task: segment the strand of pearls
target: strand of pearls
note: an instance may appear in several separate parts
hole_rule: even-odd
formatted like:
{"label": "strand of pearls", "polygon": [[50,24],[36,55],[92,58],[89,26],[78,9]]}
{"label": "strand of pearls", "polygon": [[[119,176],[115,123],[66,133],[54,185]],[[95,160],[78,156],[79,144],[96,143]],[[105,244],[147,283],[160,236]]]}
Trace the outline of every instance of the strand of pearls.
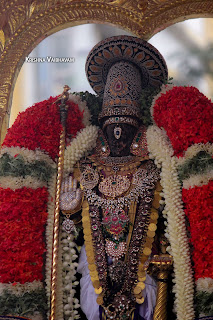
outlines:
{"label": "strand of pearls", "polygon": [[67,147],[65,151],[64,166],[64,176],[68,175],[71,172],[73,172],[74,166],[82,157],[87,155],[89,151],[90,151],[95,147],[97,138],[98,136],[98,127],[94,126],[88,126],[80,131],[77,135],[75,139],[72,140],[71,144]]}
{"label": "strand of pearls", "polygon": [[182,198],[180,181],[178,180],[177,165],[177,161],[176,157],[172,157],[173,153],[173,150],[164,130],[162,130],[156,126],[150,126],[147,131],[147,141],[148,149],[150,153],[150,157],[154,158],[157,165],[162,167],[161,178],[161,184],[162,184],[165,201],[165,206],[164,215],[167,219],[166,235],[170,242],[171,247],[169,248],[169,253],[172,254],[174,261],[174,271],[175,275],[174,282],[175,304],[178,320],[194,320],[194,309],[193,305],[194,293],[194,287],[191,267],[190,254],[185,224],[185,216],[181,199]]}

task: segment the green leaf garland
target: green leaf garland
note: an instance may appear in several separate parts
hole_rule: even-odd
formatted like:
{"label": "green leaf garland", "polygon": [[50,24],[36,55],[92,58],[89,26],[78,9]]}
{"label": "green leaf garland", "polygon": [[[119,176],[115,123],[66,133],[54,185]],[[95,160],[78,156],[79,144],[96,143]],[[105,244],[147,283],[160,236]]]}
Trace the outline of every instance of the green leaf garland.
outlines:
{"label": "green leaf garland", "polygon": [[33,314],[34,312],[38,312],[42,314],[44,320],[45,318],[46,320],[46,314],[48,310],[45,289],[39,289],[29,292],[27,292],[19,296],[12,294],[7,290],[4,290],[3,293],[0,298],[0,314],[3,315],[9,315],[7,314],[13,315],[24,316],[26,317]]}
{"label": "green leaf garland", "polygon": [[30,176],[42,181],[48,181],[51,177],[54,171],[55,170],[44,161],[42,161],[36,160],[30,163],[25,161],[23,157],[21,155],[17,155],[17,157],[13,157],[10,155],[6,153],[4,153],[0,159],[0,176],[4,176],[21,177]]}
{"label": "green leaf garland", "polygon": [[205,173],[209,172],[208,171],[213,169],[213,159],[211,155],[205,151],[200,151],[192,158],[186,161],[185,162],[183,165],[179,166],[178,171],[179,177],[181,181],[182,181],[188,178],[193,175]]}

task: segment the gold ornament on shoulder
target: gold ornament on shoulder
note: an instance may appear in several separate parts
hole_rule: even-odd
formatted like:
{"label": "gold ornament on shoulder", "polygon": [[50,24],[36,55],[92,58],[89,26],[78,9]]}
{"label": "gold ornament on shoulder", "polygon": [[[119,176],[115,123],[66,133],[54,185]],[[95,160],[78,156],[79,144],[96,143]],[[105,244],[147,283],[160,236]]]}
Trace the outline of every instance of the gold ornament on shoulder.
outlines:
{"label": "gold ornament on shoulder", "polygon": [[97,171],[96,171],[92,168],[88,166],[87,166],[83,172],[82,173],[80,178],[80,182],[83,187],[90,190],[94,188],[98,183],[99,179],[99,175]]}

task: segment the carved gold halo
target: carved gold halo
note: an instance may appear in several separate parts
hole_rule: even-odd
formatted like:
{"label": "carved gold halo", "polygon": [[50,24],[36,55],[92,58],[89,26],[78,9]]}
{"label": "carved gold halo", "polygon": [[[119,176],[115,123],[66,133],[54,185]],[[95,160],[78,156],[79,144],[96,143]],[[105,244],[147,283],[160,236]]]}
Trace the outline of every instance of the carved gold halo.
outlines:
{"label": "carved gold halo", "polygon": [[148,39],[157,32],[174,23],[188,19],[191,17],[209,17],[213,16],[213,1],[181,0],[172,1],[168,0],[125,0],[105,1],[101,0],[73,1],[61,0],[60,3],[52,0],[46,0],[42,1],[38,0],[31,1],[13,0],[13,1],[0,1],[0,20],[4,22],[0,27],[0,68],[1,72],[0,79],[0,123],[1,141],[2,141],[7,129],[9,118],[10,106],[14,85],[19,71],[26,55],[34,49],[37,44],[47,36],[66,27],[86,23],[108,23],[119,26],[144,39]]}
{"label": "carved gold halo", "polygon": [[[13,90],[17,76],[26,55],[33,50],[38,43],[45,37],[68,26],[90,22],[94,22],[109,23],[120,26],[130,31],[134,34],[147,39],[152,35],[167,26],[190,17],[196,17],[213,16],[213,1],[200,1],[178,0],[174,1],[166,0],[154,0],[146,1],[132,0],[128,1],[124,0],[107,1],[107,5],[102,1],[81,1],[73,3],[72,1],[62,0],[58,2],[51,0],[39,1],[41,0],[28,1],[14,0],[12,1],[1,1],[0,5],[1,19],[2,22],[0,32],[0,53],[2,53],[0,61],[0,68],[1,72],[0,81],[0,123],[1,141],[2,141],[7,129],[8,122]],[[54,243],[54,248],[58,245]]]}

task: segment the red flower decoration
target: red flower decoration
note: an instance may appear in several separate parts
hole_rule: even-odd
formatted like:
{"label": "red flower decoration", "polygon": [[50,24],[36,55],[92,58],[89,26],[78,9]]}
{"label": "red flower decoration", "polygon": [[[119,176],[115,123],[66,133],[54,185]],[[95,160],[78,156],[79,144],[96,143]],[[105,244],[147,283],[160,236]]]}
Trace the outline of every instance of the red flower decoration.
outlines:
{"label": "red flower decoration", "polygon": [[47,217],[47,210],[48,192],[45,187],[36,189],[36,190],[23,187],[25,188],[14,190],[0,188],[0,199],[1,204],[0,209],[0,244],[0,283],[17,282],[23,283],[37,280],[43,280],[43,256],[46,251],[45,246],[45,228]]}
{"label": "red flower decoration", "polygon": [[[12,127],[9,129],[4,141],[3,146],[9,147],[16,146],[27,148],[31,150],[34,150],[38,148],[48,153],[54,161],[58,154],[60,133],[62,129],[60,121],[59,107],[54,104],[57,98],[50,97],[49,99],[38,103],[19,114]],[[84,127],[82,121],[84,113],[79,110],[78,105],[68,100],[67,104],[70,108],[68,109],[67,126],[67,135],[72,138],[76,136],[77,132]]]}
{"label": "red flower decoration", "polygon": [[190,224],[189,229],[191,236],[190,240],[193,246],[192,258],[193,258],[195,274],[195,279],[206,277],[213,278],[213,214],[213,181],[210,181],[208,185],[204,185],[200,187],[196,187],[188,189],[183,189],[182,193],[183,199],[185,206],[185,212],[188,218]]}
{"label": "red flower decoration", "polygon": [[154,120],[159,127],[163,127],[166,131],[174,150],[174,154],[178,156],[183,156],[184,151],[190,146],[196,143],[202,143],[213,142],[213,132],[212,128],[213,118],[213,105],[210,100],[201,93],[200,93],[198,89],[194,87],[174,87],[173,89],[162,95],[156,100],[154,107],[154,112],[153,116]]}

